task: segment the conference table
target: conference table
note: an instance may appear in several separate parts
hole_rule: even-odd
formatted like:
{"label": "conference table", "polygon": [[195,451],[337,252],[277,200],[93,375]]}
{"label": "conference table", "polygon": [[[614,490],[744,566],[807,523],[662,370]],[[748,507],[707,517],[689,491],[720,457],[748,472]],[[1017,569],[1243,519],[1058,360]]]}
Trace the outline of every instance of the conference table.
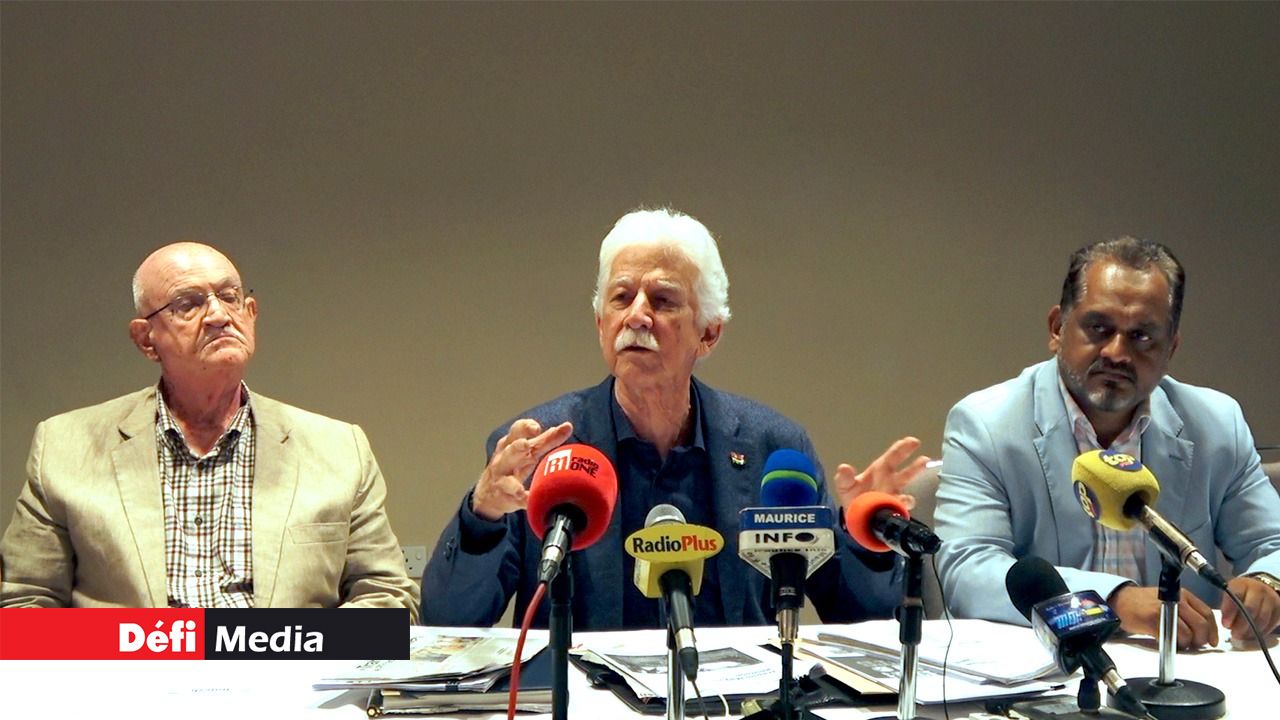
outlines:
{"label": "conference table", "polygon": [[[131,717],[232,718],[240,716],[280,718],[322,716],[329,718],[365,718],[366,691],[315,691],[311,684],[351,668],[354,662],[329,660],[137,661],[0,660],[0,716],[7,718],[44,717]],[[1280,710],[1280,689],[1257,648],[1236,648],[1225,638],[1217,647],[1176,656],[1176,677],[1210,684],[1225,692],[1229,717],[1275,717]],[[575,669],[570,672],[570,718],[595,719],[641,717],[606,690],[591,688],[585,676]],[[1107,649],[1124,677],[1155,676],[1158,667],[1154,639],[1130,638],[1108,643]],[[698,645],[764,643],[776,634],[772,627],[698,629]],[[865,707],[815,709],[818,716],[832,720],[857,719],[896,714],[896,704]],[[948,705],[951,719],[983,711],[979,701]],[[576,633],[574,643],[608,642],[610,633]],[[921,705],[917,712],[928,718],[943,718],[941,705]],[[505,714],[477,713],[434,717],[493,718]],[[1075,693],[1079,678],[1078,673],[1061,692]],[[929,621],[925,633],[938,632],[941,621]],[[520,714],[526,718],[544,718],[550,715]]]}

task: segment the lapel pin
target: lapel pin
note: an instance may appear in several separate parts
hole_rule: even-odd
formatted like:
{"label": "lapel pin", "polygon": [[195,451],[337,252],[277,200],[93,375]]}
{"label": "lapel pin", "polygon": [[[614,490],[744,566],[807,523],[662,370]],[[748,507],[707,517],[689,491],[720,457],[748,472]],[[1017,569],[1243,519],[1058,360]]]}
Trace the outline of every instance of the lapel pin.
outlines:
{"label": "lapel pin", "polygon": [[732,464],[737,467],[744,467],[747,459],[743,453],[731,451],[729,457]]}

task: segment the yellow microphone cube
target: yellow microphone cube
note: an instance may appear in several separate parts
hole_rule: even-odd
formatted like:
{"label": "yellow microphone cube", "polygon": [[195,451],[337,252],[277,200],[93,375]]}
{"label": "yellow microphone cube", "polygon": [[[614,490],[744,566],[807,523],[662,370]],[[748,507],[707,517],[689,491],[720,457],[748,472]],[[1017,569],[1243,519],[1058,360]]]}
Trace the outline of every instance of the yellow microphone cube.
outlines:
{"label": "yellow microphone cube", "polygon": [[1153,505],[1159,494],[1159,485],[1152,473],[1134,456],[1121,452],[1094,450],[1078,456],[1073,463],[1071,475],[1075,492],[1082,509],[1089,516],[1104,526],[1116,530],[1127,530],[1135,526],[1138,520],[1125,514],[1125,505],[1136,494],[1146,505]]}

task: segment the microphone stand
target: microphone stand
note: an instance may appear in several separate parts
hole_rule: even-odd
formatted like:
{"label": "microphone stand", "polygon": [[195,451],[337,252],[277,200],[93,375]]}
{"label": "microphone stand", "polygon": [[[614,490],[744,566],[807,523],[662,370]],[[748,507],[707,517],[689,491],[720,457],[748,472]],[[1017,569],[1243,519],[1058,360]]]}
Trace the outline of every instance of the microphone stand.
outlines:
{"label": "microphone stand", "polygon": [[685,714],[685,699],[684,676],[677,648],[675,633],[670,622],[668,622],[667,643],[669,650],[667,668],[668,677],[667,698],[667,711],[666,715],[668,720],[684,720]]}
{"label": "microphone stand", "polygon": [[551,580],[549,591],[551,602],[549,632],[552,666],[552,690],[553,720],[567,720],[569,700],[568,687],[568,657],[571,644],[572,624],[571,604],[574,591],[571,570],[571,555],[564,555],[558,574]]}
{"label": "microphone stand", "polygon": [[778,699],[771,704],[743,718],[743,720],[822,720],[806,707],[811,702],[821,702],[833,697],[821,691],[805,692],[797,684],[793,676],[793,658],[794,644],[783,639],[781,643],[782,669]]}
{"label": "microphone stand", "polygon": [[[921,640],[924,606],[922,597],[924,553],[904,549],[902,553],[906,558],[903,601],[895,613],[900,624],[900,639],[903,645],[898,710],[897,716],[882,716],[872,720],[912,720],[918,717],[915,712],[918,663],[918,646]],[[780,614],[780,627],[782,658],[782,676],[779,699],[774,705],[744,718],[744,720],[764,720],[771,718],[778,720],[818,720],[803,704],[797,708],[792,700],[795,684],[792,674],[792,667],[795,633],[794,620],[787,622],[788,617]],[[822,700],[822,693],[812,693],[813,700]]]}
{"label": "microphone stand", "polygon": [[[902,645],[901,655],[899,696],[896,720],[913,720],[916,716],[916,700],[919,662],[918,649],[922,636],[922,625],[924,617],[924,605],[922,595],[924,562],[922,553],[903,548],[906,561],[902,604],[894,611],[900,626],[899,638]],[[882,716],[872,720],[893,720],[895,716]]]}
{"label": "microphone stand", "polygon": [[[1159,676],[1130,679],[1126,681],[1136,697],[1147,707],[1149,713],[1159,720],[1209,720],[1226,715],[1225,698],[1223,692],[1212,686],[1195,681],[1175,679],[1174,662],[1176,650],[1177,620],[1181,586],[1180,581],[1182,565],[1162,554],[1162,566],[1159,581],[1158,597],[1162,601],[1158,641],[1159,653]],[[1108,705],[1117,706],[1116,698],[1108,693]]]}
{"label": "microphone stand", "polygon": [[[798,689],[793,670],[794,646],[798,635],[799,611],[804,602],[802,588],[805,577],[807,560],[793,553],[775,555],[770,558],[778,624],[781,656],[781,675],[778,700],[773,704],[747,716],[744,720],[821,720],[806,708],[807,703],[795,701]],[[779,588],[786,586],[795,590],[794,594],[780,592]],[[791,577],[794,581],[783,581]]]}
{"label": "microphone stand", "polygon": [[1100,713],[1101,703],[1099,685],[1101,679],[1087,667],[1082,667],[1084,676],[1080,682],[1077,694],[1077,708],[1086,715],[1096,715]]}

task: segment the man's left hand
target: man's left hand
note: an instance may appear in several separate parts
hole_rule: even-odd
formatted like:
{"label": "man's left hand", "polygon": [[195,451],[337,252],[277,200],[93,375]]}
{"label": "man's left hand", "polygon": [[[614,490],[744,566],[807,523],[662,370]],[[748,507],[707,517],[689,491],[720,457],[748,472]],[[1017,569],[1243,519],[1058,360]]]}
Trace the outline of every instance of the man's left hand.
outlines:
{"label": "man's left hand", "polygon": [[[1257,624],[1259,631],[1265,635],[1269,633],[1280,624],[1280,594],[1262,582],[1254,578],[1242,576],[1231,579],[1228,583],[1228,588],[1238,596]],[[1231,630],[1232,639],[1237,641],[1254,638],[1246,620],[1230,598],[1224,595],[1222,602],[1222,624]]]}
{"label": "man's left hand", "polygon": [[853,465],[842,463],[836,468],[833,484],[840,506],[845,508],[856,496],[869,491],[879,491],[897,496],[910,508],[914,507],[914,497],[902,493],[905,486],[921,473],[931,458],[924,456],[917,457],[904,467],[898,468],[921,446],[921,440],[908,436],[896,441],[879,457],[868,465],[860,474]]}

